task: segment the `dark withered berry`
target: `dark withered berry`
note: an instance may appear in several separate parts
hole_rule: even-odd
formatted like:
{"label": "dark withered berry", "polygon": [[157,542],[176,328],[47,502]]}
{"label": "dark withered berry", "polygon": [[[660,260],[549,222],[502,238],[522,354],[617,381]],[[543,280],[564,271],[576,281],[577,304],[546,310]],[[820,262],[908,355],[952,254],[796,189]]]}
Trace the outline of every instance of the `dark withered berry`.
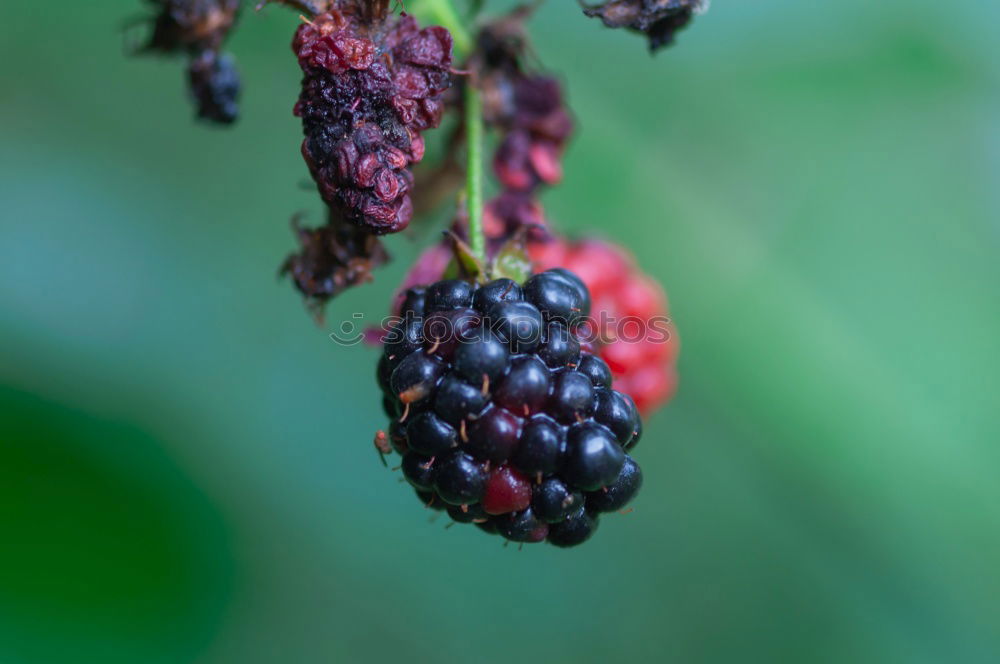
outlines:
{"label": "dark withered berry", "polygon": [[581,356],[577,368],[578,371],[588,377],[596,388],[610,388],[612,383],[612,375],[610,369],[604,361],[592,354],[586,353]]}
{"label": "dark withered berry", "polygon": [[562,427],[546,415],[539,415],[531,419],[525,426],[513,459],[515,466],[530,476],[547,475],[557,470],[565,445],[565,435]]}
{"label": "dark withered berry", "polygon": [[460,452],[456,452],[437,463],[434,481],[434,487],[437,494],[447,503],[457,505],[478,503],[481,499],[485,488],[488,475],[482,464],[470,455]]}
{"label": "dark withered berry", "polygon": [[531,543],[544,541],[549,533],[549,524],[535,516],[530,507],[521,511],[503,515],[495,519],[497,532],[506,539],[517,542]]}
{"label": "dark withered berry", "polygon": [[586,491],[594,491],[602,488],[614,481],[624,464],[625,454],[609,430],[591,421],[572,426],[567,434],[567,447],[564,459],[563,476],[571,485]]}
{"label": "dark withered berry", "polygon": [[650,50],[655,51],[672,43],[676,32],[687,26],[695,14],[706,8],[709,0],[611,0],[592,7],[585,7],[584,12],[587,16],[600,18],[606,26],[613,28],[624,28],[645,34],[648,38]]}
{"label": "dark withered berry", "polygon": [[[544,317],[536,302],[544,302],[549,315],[587,309],[590,297],[573,276],[553,271],[526,288],[500,279],[478,288],[470,282],[447,280],[410,293],[400,301],[424,300],[408,306],[408,320],[396,321],[384,338],[384,352],[376,374],[392,419],[387,435],[394,449],[404,455],[402,468],[405,479],[422,491],[431,491],[456,522],[469,523],[517,542],[549,541],[558,546],[570,546],[584,541],[596,527],[596,512],[616,510],[636,493],[642,475],[622,447],[635,442],[640,422],[630,399],[613,391],[608,366],[587,351],[581,355],[578,333],[568,323],[550,322],[542,333]],[[525,349],[521,327],[540,332],[538,340]],[[532,300],[532,287],[544,296]],[[490,330],[490,316],[501,322]]]}
{"label": "dark withered berry", "polygon": [[604,489],[593,492],[587,494],[587,507],[593,511],[604,512],[610,512],[623,509],[637,494],[642,484],[642,473],[640,468],[630,456],[626,455],[625,461],[617,478]]}
{"label": "dark withered berry", "polygon": [[402,473],[408,482],[415,488],[425,492],[433,488],[435,475],[434,460],[430,457],[425,456],[414,452],[410,452],[404,455],[401,466]]}
{"label": "dark withered berry", "polygon": [[571,489],[563,482],[556,478],[550,478],[545,480],[534,489],[531,504],[534,513],[540,518],[550,523],[557,523],[578,512],[584,506],[584,495]]}
{"label": "dark withered berry", "polygon": [[389,258],[378,237],[362,229],[347,223],[333,210],[329,210],[327,224],[315,229],[301,227],[297,217],[293,219],[292,226],[301,246],[299,252],[291,254],[282,265],[281,272],[290,276],[296,288],[305,296],[307,307],[319,311],[326,302],[348,288],[371,281],[373,270],[387,262]]}
{"label": "dark withered berry", "polygon": [[198,118],[221,124],[230,124],[236,121],[238,114],[238,101],[240,93],[240,78],[233,58],[225,54],[219,54],[214,51],[206,51],[189,63],[188,73],[190,89],[196,103]]}
{"label": "dark withered berry", "polygon": [[457,444],[457,435],[455,429],[449,424],[443,421],[433,411],[424,411],[416,416],[407,424],[406,431],[407,444],[410,449],[418,453],[430,456],[443,454]]}
{"label": "dark withered berry", "polygon": [[580,508],[575,514],[558,523],[550,524],[547,541],[556,546],[565,548],[579,545],[589,539],[597,529],[599,521],[597,517],[590,514],[585,508]]}
{"label": "dark withered berry", "polygon": [[410,192],[413,180],[409,167],[422,159],[425,147],[421,132],[439,125],[444,107],[441,95],[451,84],[451,35],[441,26],[420,29],[412,15],[371,17],[335,2],[331,8],[299,26],[292,45],[304,75],[299,99],[293,112],[302,120],[304,139],[301,151],[324,200],[351,222],[379,235],[404,229],[412,216]]}
{"label": "dark withered berry", "polygon": [[562,177],[561,156],[574,125],[565,104],[559,82],[551,77],[526,71],[523,65],[528,47],[523,20],[531,11],[521,8],[486,25],[477,36],[477,50],[473,57],[473,68],[477,70],[484,95],[484,117],[487,123],[500,131],[500,139],[493,160],[494,173],[505,190],[531,193],[543,184],[556,184]]}
{"label": "dark withered berry", "polygon": [[237,119],[240,82],[233,57],[221,52],[223,44],[236,23],[242,0],[151,0],[157,14],[149,20],[152,28],[146,43],[138,52],[169,54],[185,54],[188,58],[188,84],[191,95],[196,104],[198,118],[220,124],[231,124]]}

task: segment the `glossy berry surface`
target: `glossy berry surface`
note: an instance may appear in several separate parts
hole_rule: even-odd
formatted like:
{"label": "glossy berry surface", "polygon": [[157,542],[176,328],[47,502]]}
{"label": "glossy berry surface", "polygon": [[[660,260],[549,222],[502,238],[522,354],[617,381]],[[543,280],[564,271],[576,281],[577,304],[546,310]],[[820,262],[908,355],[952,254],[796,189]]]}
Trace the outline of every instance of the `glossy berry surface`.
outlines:
{"label": "glossy berry surface", "polygon": [[615,391],[612,370],[601,358],[581,348],[577,330],[590,308],[591,295],[579,277],[564,270],[553,270],[531,277],[523,286],[503,278],[481,285],[459,280],[446,280],[407,291],[400,301],[404,319],[396,321],[383,335],[384,351],[375,373],[391,423],[387,432],[392,448],[404,454],[401,469],[405,480],[448,512],[454,522],[475,524],[482,530],[521,544],[546,540],[561,548],[582,543],[595,531],[600,513],[618,511],[635,496],[641,484],[641,471],[625,450],[637,443],[641,430],[638,411],[631,397]]}

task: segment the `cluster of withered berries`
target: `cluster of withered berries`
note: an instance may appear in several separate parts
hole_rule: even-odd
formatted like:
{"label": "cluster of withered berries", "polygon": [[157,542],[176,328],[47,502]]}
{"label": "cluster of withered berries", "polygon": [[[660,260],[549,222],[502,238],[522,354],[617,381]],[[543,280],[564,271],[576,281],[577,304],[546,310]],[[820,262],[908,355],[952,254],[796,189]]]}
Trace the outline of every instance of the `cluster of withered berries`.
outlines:
{"label": "cluster of withered berries", "polygon": [[[677,344],[661,288],[639,270],[626,251],[599,240],[567,240],[552,232],[537,197],[541,187],[560,182],[562,155],[574,127],[558,79],[525,66],[527,7],[480,24],[462,63],[453,62],[453,36],[441,26],[421,27],[413,16],[392,11],[390,0],[274,0],[303,12],[291,45],[303,75],[295,112],[303,127],[302,155],[328,212],[324,226],[296,229],[301,247],[282,266],[315,313],[343,290],[371,279],[372,270],[389,260],[380,237],[401,231],[440,192],[455,193],[469,86],[478,92],[484,126],[497,134],[491,166],[500,192],[483,206],[484,254],[471,270],[461,254],[472,241],[467,215],[458,214],[444,242],[427,250],[412,267],[393,304],[400,321],[384,332],[378,377],[391,427],[375,436],[379,452],[402,454],[401,471],[426,506],[514,541],[573,546],[590,537],[601,513],[622,510],[639,489],[643,475],[630,455],[641,434],[641,418],[668,400],[675,389]],[[240,9],[240,0],[150,0],[157,8],[146,50],[187,55],[191,90],[201,118],[228,124],[236,118],[239,80],[231,59],[220,51]],[[612,0],[583,9],[609,26],[643,32],[654,50],[668,44],[702,7],[702,0]],[[414,171],[425,154],[425,133],[438,127],[447,114],[457,118],[440,163]],[[640,328],[629,339],[594,326],[593,320],[633,320]],[[667,336],[647,335],[654,320],[666,324]]]}

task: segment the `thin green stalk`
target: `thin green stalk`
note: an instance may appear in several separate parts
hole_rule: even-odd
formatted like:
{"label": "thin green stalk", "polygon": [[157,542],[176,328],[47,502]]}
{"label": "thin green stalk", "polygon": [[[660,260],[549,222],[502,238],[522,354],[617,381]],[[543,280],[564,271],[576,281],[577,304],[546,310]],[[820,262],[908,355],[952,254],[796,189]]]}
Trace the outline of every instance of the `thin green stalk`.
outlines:
{"label": "thin green stalk", "polygon": [[[465,115],[464,120],[466,133],[467,153],[465,198],[467,207],[469,244],[473,254],[482,266],[486,264],[485,236],[483,226],[483,138],[484,128],[481,96],[470,77],[466,82],[464,97],[465,105]],[[410,0],[410,9],[416,14],[422,15],[429,21],[440,25],[448,30],[452,36],[456,55],[460,57],[468,56],[473,48],[473,41],[468,30],[463,24],[451,0]]]}
{"label": "thin green stalk", "polygon": [[415,14],[425,16],[433,22],[445,28],[451,33],[456,53],[459,57],[469,55],[473,47],[472,38],[459,17],[451,0],[411,0],[407,4],[408,8]]}
{"label": "thin green stalk", "polygon": [[484,267],[486,263],[485,235],[483,225],[483,127],[482,102],[480,92],[470,79],[465,86],[465,120],[467,151],[466,178],[466,199],[468,215],[468,229],[471,251]]}

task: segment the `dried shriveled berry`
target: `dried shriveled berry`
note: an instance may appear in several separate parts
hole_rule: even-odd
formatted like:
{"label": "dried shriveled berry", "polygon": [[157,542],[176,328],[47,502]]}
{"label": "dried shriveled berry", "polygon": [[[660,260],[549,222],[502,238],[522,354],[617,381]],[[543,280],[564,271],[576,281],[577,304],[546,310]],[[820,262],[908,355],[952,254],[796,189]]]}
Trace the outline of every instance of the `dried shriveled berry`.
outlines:
{"label": "dried shriveled berry", "polygon": [[296,287],[306,298],[307,306],[318,312],[326,301],[350,287],[371,281],[373,270],[387,262],[389,258],[378,237],[361,228],[345,223],[331,209],[328,224],[315,229],[302,228],[295,219],[292,225],[300,244],[300,251],[289,256],[283,265],[281,271],[290,275]]}
{"label": "dried shriveled berry", "polygon": [[565,106],[560,83],[552,77],[525,71],[523,64],[527,43],[523,22],[531,10],[520,9],[485,26],[477,36],[477,51],[472,60],[473,67],[477,70],[485,101],[484,116],[488,124],[499,129],[503,133],[493,158],[493,168],[498,180],[507,191],[531,192],[542,184],[555,184],[562,179],[561,157],[573,128],[572,120]]}
{"label": "dried shriveled berry", "polygon": [[409,167],[423,158],[424,144],[421,132],[439,125],[443,111],[442,94],[451,83],[452,42],[450,34],[441,26],[420,29],[412,15],[375,18],[359,13],[353,3],[333,2],[331,8],[298,27],[292,46],[304,74],[300,96],[293,112],[301,118],[305,136],[301,151],[324,200],[348,220],[378,235],[402,230],[412,217],[412,204],[409,193],[413,180]]}
{"label": "dried shriveled berry", "polygon": [[197,107],[197,117],[220,124],[232,124],[237,118],[240,80],[233,58],[221,52],[222,45],[236,22],[240,7],[240,0],[151,0],[156,13],[150,20],[152,27],[147,42],[139,51],[172,55],[183,54],[189,58],[188,75],[189,88]]}

